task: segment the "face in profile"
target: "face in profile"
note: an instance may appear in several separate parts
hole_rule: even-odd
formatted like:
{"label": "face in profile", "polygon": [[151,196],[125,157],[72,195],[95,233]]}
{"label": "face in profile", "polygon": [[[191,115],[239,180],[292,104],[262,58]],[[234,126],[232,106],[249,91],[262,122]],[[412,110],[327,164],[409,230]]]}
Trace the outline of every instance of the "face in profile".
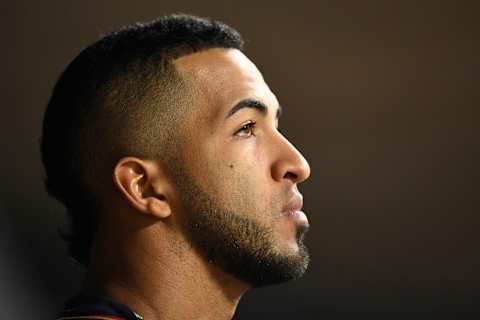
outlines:
{"label": "face in profile", "polygon": [[303,200],[296,186],[309,177],[310,169],[305,159],[278,130],[280,105],[254,64],[240,51],[233,49],[210,49],[176,59],[175,66],[180,74],[193,88],[195,102],[181,130],[184,142],[178,166],[175,170],[176,185],[180,199],[185,232],[192,245],[203,253],[207,260],[236,277],[254,286],[259,286],[278,283],[300,277],[306,270],[310,258],[302,240],[308,228],[308,222],[301,209]]}

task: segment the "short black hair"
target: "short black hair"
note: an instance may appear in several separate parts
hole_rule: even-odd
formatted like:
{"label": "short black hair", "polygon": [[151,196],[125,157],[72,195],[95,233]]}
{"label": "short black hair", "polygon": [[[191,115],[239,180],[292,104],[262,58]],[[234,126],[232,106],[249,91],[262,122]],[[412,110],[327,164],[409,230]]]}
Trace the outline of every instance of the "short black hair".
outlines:
{"label": "short black hair", "polygon": [[243,40],[240,34],[231,27],[221,22],[186,14],[174,14],[161,17],[151,22],[133,24],[111,33],[84,49],[67,67],[56,83],[45,113],[41,143],[41,153],[46,175],[45,184],[49,194],[64,204],[70,219],[69,232],[61,232],[61,236],[68,244],[69,254],[82,265],[89,266],[91,247],[102,205],[100,187],[109,180],[115,163],[123,156],[151,157],[164,160],[173,152],[175,141],[174,129],[192,104],[183,96],[188,96],[185,85],[173,64],[173,60],[182,56],[212,48],[243,49]]}

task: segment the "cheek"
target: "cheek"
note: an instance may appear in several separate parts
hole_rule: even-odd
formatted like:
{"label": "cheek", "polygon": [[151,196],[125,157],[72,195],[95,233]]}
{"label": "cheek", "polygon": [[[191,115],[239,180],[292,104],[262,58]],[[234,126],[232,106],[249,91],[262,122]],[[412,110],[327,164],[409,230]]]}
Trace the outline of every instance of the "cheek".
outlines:
{"label": "cheek", "polygon": [[269,156],[260,143],[259,139],[253,138],[232,142],[225,141],[225,146],[220,146],[221,151],[218,156],[227,164],[229,168],[235,171],[239,171],[245,174],[255,175],[260,178],[269,173]]}
{"label": "cheek", "polygon": [[250,165],[243,162],[241,163],[228,163],[227,167],[230,174],[223,187],[223,194],[224,198],[229,200],[228,207],[234,207],[239,210],[250,216],[257,216],[264,221],[265,216],[272,216],[271,212],[275,210],[276,206],[276,202],[271,188],[269,188],[268,182],[258,165]]}
{"label": "cheek", "polygon": [[228,169],[229,176],[241,180],[249,181],[253,186],[253,188],[266,188],[270,174],[269,160],[268,157],[257,142],[256,139],[248,139],[246,140],[232,143],[219,154],[219,158]]}
{"label": "cheek", "polygon": [[267,155],[261,152],[259,147],[254,140],[249,141],[239,141],[234,143],[226,141],[218,144],[203,144],[195,156],[195,163],[192,172],[202,187],[207,189],[209,194],[226,207],[240,209],[243,211],[255,213],[256,212],[272,210],[272,200],[273,193],[270,187],[271,179],[269,181],[270,173]]}

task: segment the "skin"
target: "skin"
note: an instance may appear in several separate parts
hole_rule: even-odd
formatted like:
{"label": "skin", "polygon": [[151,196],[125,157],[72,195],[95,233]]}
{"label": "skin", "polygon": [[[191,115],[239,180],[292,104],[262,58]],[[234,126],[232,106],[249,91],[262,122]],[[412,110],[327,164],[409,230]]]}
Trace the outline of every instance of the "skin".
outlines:
{"label": "skin", "polygon": [[[181,76],[191,84],[194,94],[194,106],[180,129],[182,133],[182,170],[220,205],[270,230],[271,250],[278,255],[296,257],[299,253],[297,230],[299,222],[282,215],[282,209],[294,197],[301,197],[296,186],[310,176],[310,168],[305,159],[279,131],[276,115],[279,104],[256,67],[243,53],[234,49],[210,49],[179,58],[174,63]],[[118,162],[112,174],[114,186],[106,201],[111,205],[102,217],[92,251],[92,258],[83,287],[85,291],[92,291],[109,296],[127,305],[147,320],[166,319],[231,319],[241,297],[253,285],[230,274],[214,263],[210,263],[193,243],[188,231],[188,203],[183,202],[178,177],[169,165],[156,160],[125,157]],[[253,108],[244,108],[227,118],[232,107],[245,98],[260,100],[267,108],[266,115]]]}

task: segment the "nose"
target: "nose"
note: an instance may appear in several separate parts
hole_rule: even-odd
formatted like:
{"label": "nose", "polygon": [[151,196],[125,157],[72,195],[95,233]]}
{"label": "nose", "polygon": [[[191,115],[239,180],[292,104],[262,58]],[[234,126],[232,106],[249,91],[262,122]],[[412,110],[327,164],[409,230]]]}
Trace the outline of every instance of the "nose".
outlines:
{"label": "nose", "polygon": [[306,180],[310,175],[311,170],[307,160],[303,156],[285,137],[281,136],[281,140],[280,145],[277,146],[277,155],[272,167],[272,178],[276,181],[280,182],[286,179],[290,180],[294,183],[300,183]]}

